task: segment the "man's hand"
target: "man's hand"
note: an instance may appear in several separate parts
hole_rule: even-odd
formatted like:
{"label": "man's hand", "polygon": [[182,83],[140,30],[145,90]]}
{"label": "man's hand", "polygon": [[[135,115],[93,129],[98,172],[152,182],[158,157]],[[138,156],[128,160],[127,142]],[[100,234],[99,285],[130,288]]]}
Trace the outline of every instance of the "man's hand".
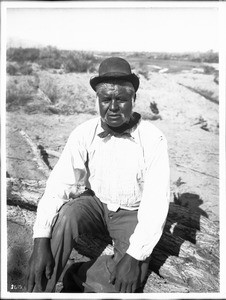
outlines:
{"label": "man's hand", "polygon": [[50,239],[48,238],[36,238],[34,241],[34,245],[33,252],[30,259],[29,263],[29,267],[27,281],[27,292],[32,292],[35,286],[35,292],[43,292],[48,279],[50,279],[52,275],[54,266],[54,261],[51,250],[50,243]]}
{"label": "man's hand", "polygon": [[128,254],[126,253],[116,266],[112,273],[110,277],[110,283],[115,284],[116,291],[118,292],[127,293],[131,293],[135,292],[136,288],[138,288],[138,286],[140,275],[140,262]]}

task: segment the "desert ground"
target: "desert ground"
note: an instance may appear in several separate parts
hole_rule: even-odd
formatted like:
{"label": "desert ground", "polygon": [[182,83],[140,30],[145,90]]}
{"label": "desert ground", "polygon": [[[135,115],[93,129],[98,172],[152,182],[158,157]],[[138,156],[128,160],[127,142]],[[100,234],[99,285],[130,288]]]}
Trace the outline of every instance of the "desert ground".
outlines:
{"label": "desert ground", "polygon": [[[171,202],[175,202],[175,195],[187,195],[183,205],[194,210],[199,215],[208,219],[217,226],[219,222],[219,107],[218,84],[214,79],[215,73],[207,74],[194,67],[186,68],[181,68],[180,72],[170,72],[161,66],[157,69],[155,64],[144,74],[138,69],[133,70],[140,75],[140,87],[137,94],[135,110],[141,114],[143,118],[148,120],[163,131],[167,139],[169,152],[171,173]],[[36,147],[41,146],[49,153],[47,160],[51,169],[58,160],[57,156],[50,153],[61,153],[71,131],[81,123],[96,116],[95,101],[95,95],[88,83],[93,73],[64,73],[50,69],[42,70],[37,67],[32,75],[16,75],[7,77],[7,92],[20,97],[20,103],[16,104],[12,101],[7,103],[6,121],[7,175],[9,182],[16,180],[31,182],[40,182],[40,191],[42,191],[48,173],[40,169],[35,159],[33,150],[22,133],[25,133]],[[32,226],[34,222],[35,214],[32,204],[26,207],[21,205],[9,185],[7,209],[8,219],[8,291],[13,292],[21,292],[25,291],[24,279],[27,260],[31,252],[32,238]],[[154,114],[150,108],[150,102],[156,102],[160,114]],[[22,193],[23,198],[29,198],[29,194],[25,187]],[[217,71],[218,65],[214,63],[213,68]],[[39,197],[40,192],[36,194],[35,199]],[[26,98],[26,103],[21,103]]]}

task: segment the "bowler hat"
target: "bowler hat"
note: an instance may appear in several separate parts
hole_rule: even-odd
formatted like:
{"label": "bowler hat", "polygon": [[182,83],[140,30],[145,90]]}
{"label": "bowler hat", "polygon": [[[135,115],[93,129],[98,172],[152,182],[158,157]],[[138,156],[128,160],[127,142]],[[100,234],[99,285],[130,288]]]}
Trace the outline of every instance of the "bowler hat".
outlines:
{"label": "bowler hat", "polygon": [[95,89],[96,91],[96,85],[102,82],[108,82],[112,80],[113,79],[117,79],[130,82],[133,84],[135,90],[136,92],[139,86],[139,80],[138,76],[131,72],[131,68],[128,62],[125,60],[119,57],[111,57],[106,59],[100,64],[99,69],[99,76],[94,76],[94,77],[90,79],[90,84],[94,91]]}

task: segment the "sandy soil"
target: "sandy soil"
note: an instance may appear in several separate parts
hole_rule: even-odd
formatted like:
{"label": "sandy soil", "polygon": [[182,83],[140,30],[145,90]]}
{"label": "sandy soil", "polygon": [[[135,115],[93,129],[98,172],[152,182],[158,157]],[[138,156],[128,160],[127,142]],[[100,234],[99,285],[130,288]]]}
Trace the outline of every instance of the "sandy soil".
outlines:
{"label": "sandy soil", "polygon": [[[219,195],[218,191],[219,183],[219,177],[218,173],[219,163],[219,130],[218,105],[209,101],[203,97],[178,84],[185,81],[191,86],[197,84],[197,76],[186,74],[177,75],[153,73],[149,81],[141,77],[141,85],[137,95],[137,101],[135,110],[141,113],[145,118],[149,118],[149,114],[150,110],[149,105],[151,101],[155,101],[158,105],[162,120],[151,121],[164,132],[168,141],[171,166],[171,183],[172,195],[176,188],[175,182],[180,176],[184,184],[179,187],[179,193],[189,192],[195,194],[201,198],[204,203],[199,207],[208,213],[207,214],[216,221],[219,215]],[[82,113],[69,116],[58,115],[32,114],[27,114],[18,111],[7,113],[7,170],[12,177],[17,177],[34,179],[43,178],[43,176],[37,169],[34,163],[32,165],[32,155],[31,150],[18,131],[20,129],[24,130],[37,145],[41,145],[45,148],[61,152],[71,131],[78,125],[86,120],[94,117],[94,115],[86,114]],[[203,78],[203,82],[210,88],[218,90],[218,86],[213,82],[213,78],[209,75],[199,75],[199,81]],[[208,123],[207,127],[208,131],[201,128],[201,124],[198,124],[200,116]],[[50,163],[54,166],[56,159],[50,159]],[[87,81],[87,76],[83,79]]]}
{"label": "sandy soil", "polygon": [[[171,201],[174,201],[174,193],[188,193],[184,205],[195,207],[199,213],[218,223],[219,219],[219,118],[218,113],[219,105],[208,100],[199,94],[190,90],[181,84],[192,87],[197,87],[197,81],[202,85],[202,89],[211,90],[215,96],[218,92],[218,86],[213,81],[213,75],[194,74],[190,73],[182,74],[165,74],[151,73],[148,80],[141,76],[141,84],[138,92],[135,110],[141,113],[145,119],[151,119],[150,102],[155,101],[158,106],[162,120],[149,120],[163,131],[168,141],[171,171]],[[6,118],[7,172],[12,178],[19,178],[45,180],[46,176],[37,168],[31,149],[19,131],[24,130],[35,144],[51,150],[61,152],[71,131],[84,121],[94,117],[94,114],[84,113],[77,113],[68,116],[55,114],[49,115],[36,111],[32,114],[28,114],[21,111],[7,112]],[[75,78],[79,78],[79,91],[82,100],[83,92],[88,86],[88,74],[68,75],[64,77],[57,77],[59,90],[63,85],[66,90],[69,84],[71,90]],[[19,244],[14,237],[16,230],[15,224],[8,225],[9,240],[8,244],[9,250]],[[90,91],[85,93],[93,108],[94,95]],[[49,156],[49,160],[51,167],[55,165],[57,158]],[[9,207],[8,214],[11,220],[13,215]],[[15,256],[10,264],[15,264]],[[206,126],[201,128],[204,119]],[[18,207],[18,216],[22,213]],[[31,230],[27,235],[31,237]]]}

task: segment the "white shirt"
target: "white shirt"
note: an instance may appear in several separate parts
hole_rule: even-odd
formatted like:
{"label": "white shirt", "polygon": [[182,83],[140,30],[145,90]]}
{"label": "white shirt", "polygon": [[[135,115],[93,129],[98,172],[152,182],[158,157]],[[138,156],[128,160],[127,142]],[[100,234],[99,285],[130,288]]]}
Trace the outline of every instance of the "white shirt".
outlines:
{"label": "white shirt", "polygon": [[107,204],[109,210],[116,211],[119,207],[124,209],[133,210],[138,209],[138,223],[133,234],[130,236],[130,245],[127,251],[128,254],[139,260],[145,260],[151,253],[153,249],[161,237],[169,206],[169,162],[168,157],[167,142],[163,133],[148,121],[141,120],[137,127],[132,130],[131,137],[125,136],[120,137],[108,136],[104,138],[100,138],[97,134],[103,131],[99,117],[90,120],[76,127],[70,135],[65,147],[59,160],[51,173],[46,185],[46,190],[39,202],[36,221],[34,227],[34,238],[43,237],[51,237],[52,226],[57,216],[59,210],[64,203],[70,200],[70,193],[76,194],[82,192],[87,187],[93,190],[95,194],[102,202]]}

